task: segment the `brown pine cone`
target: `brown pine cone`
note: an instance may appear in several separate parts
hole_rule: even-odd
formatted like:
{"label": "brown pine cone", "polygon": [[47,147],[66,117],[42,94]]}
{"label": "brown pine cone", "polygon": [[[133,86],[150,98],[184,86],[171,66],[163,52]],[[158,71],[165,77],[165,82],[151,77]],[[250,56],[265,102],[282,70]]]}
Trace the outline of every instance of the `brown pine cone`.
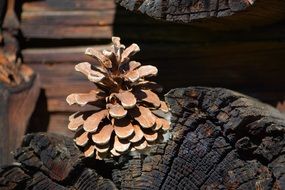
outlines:
{"label": "brown pine cone", "polygon": [[163,140],[163,136],[170,128],[169,121],[164,118],[169,111],[165,102],[160,100],[155,92],[161,92],[162,88],[156,83],[145,79],[149,77],[156,76],[158,72],[156,67],[149,65],[141,66],[140,62],[130,61],[130,57],[140,50],[137,44],[133,44],[126,48],[120,42],[120,38],[112,37],[113,44],[109,50],[98,51],[89,47],[84,53],[94,58],[96,62],[91,64],[87,62],[80,63],[75,66],[75,70],[84,74],[89,80],[95,84],[94,89],[87,93],[78,93],[70,94],[66,100],[70,105],[77,104],[81,106],[90,105],[95,106],[93,111],[78,112],[70,116],[68,128],[75,132],[75,143],[82,148],[86,157],[90,157],[96,154],[96,159],[101,159],[106,157],[119,156],[130,151],[143,150],[157,142]]}

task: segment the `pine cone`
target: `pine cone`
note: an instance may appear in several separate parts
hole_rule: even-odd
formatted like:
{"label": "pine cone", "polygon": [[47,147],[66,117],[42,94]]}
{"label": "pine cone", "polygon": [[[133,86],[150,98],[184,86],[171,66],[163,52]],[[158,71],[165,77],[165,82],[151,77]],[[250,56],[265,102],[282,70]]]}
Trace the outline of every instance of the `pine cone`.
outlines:
{"label": "pine cone", "polygon": [[94,106],[94,110],[82,112],[78,112],[70,116],[68,128],[75,132],[75,141],[77,145],[81,147],[86,157],[90,157],[96,154],[96,159],[102,159],[106,157],[118,156],[129,151],[143,150],[157,142],[163,140],[163,136],[170,128],[169,122],[164,117],[168,112],[168,108],[165,102],[161,101],[155,92],[161,92],[162,88],[156,83],[145,79],[149,77],[156,76],[158,72],[156,67],[149,65],[143,66],[138,62],[134,61],[130,61],[130,57],[140,50],[137,44],[133,44],[127,48],[120,44],[120,38],[114,36],[112,39],[113,44],[109,50],[98,51],[89,47],[85,53],[95,59],[96,63],[91,64],[87,62],[80,63],[75,66],[75,70],[84,74],[89,80],[95,84],[95,88],[88,93],[78,93],[70,94],[66,99],[69,105],[76,104],[83,106],[88,104]]}

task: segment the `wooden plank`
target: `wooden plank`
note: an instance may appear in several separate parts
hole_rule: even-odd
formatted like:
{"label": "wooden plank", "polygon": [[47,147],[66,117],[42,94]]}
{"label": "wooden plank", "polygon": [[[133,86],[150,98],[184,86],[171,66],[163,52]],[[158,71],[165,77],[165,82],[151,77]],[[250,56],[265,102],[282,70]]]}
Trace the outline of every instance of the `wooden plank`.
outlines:
{"label": "wooden plank", "polygon": [[28,25],[24,24],[20,26],[24,37],[26,38],[45,39],[77,39],[75,38],[84,39],[110,39],[113,35],[113,31],[112,26],[62,26],[42,25]]}
{"label": "wooden plank", "polygon": [[48,11],[60,11],[64,10],[68,11],[81,10],[103,10],[114,9],[116,6],[114,0],[86,0],[82,1],[74,0],[59,0],[61,1],[55,0],[45,0],[41,1],[28,1],[24,2],[23,7],[23,11],[31,11],[35,12]]}
{"label": "wooden plank", "polygon": [[[22,24],[27,25],[52,25],[73,26],[85,26],[83,25],[92,26],[98,26],[98,25],[102,26],[109,25],[113,24],[114,19],[115,9],[111,10],[97,11],[53,11],[31,12],[23,12],[21,16],[22,20]],[[53,27],[57,27],[59,26],[55,26]]]}
{"label": "wooden plank", "polygon": [[22,52],[24,62],[31,63],[63,63],[61,62],[70,63],[77,63],[87,61],[94,61],[94,59],[91,59],[88,55],[87,57],[84,53],[87,47],[91,47],[95,49],[100,50],[105,49],[110,47],[110,45],[95,45],[97,46],[90,45],[92,46],[72,47],[67,47],[41,48],[37,48],[23,49]]}

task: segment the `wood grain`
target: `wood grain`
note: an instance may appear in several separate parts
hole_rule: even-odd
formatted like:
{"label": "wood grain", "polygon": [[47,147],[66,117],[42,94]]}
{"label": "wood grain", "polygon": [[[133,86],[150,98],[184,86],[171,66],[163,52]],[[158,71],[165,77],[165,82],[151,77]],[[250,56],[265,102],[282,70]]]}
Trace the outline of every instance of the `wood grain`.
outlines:
{"label": "wood grain", "polygon": [[88,1],[73,1],[65,0],[61,1],[49,0],[43,1],[23,2],[23,11],[21,14],[21,29],[25,38],[34,39],[94,39],[98,40],[104,39],[108,39],[112,37],[112,27],[115,11],[115,3],[110,0],[104,1],[100,0],[96,1],[86,0]]}
{"label": "wood grain", "polygon": [[70,113],[52,113],[50,116],[49,124],[48,127],[47,132],[51,132],[52,133],[56,132],[58,134],[70,137],[72,138],[74,135],[74,133],[67,128],[69,122],[68,117],[72,114]]}
{"label": "wood grain", "polygon": [[62,1],[54,0],[45,0],[41,1],[30,1],[24,2],[23,7],[23,11],[26,12],[32,12],[53,11],[67,11],[88,10],[111,10],[115,8],[115,4],[113,0],[95,0],[97,1],[91,0],[78,1],[74,0],[60,0]]}
{"label": "wood grain", "polygon": [[[195,25],[202,25],[208,28],[213,28],[217,27],[216,23],[220,23],[226,26],[226,23],[233,22],[238,25],[230,27],[241,28],[251,25],[264,25],[282,20],[285,18],[284,9],[285,5],[284,1],[276,0],[271,1],[269,6],[267,1],[243,0],[208,0],[204,1],[200,0],[191,1],[171,0],[166,1],[158,0],[118,0],[117,2],[129,10],[139,12],[147,15],[156,19],[164,20],[173,22],[192,23]],[[199,22],[195,22],[196,20],[200,20]],[[218,20],[212,18],[219,18]]]}
{"label": "wood grain", "polygon": [[41,76],[41,81],[42,85],[41,86],[45,91],[47,98],[48,111],[53,112],[61,112],[59,111],[65,112],[65,111],[69,112],[76,111],[80,108],[75,105],[70,107],[66,102],[66,97],[70,94],[76,92],[88,92],[92,89],[93,85],[92,83],[85,80],[84,76],[74,70],[74,64],[60,64],[52,66],[46,65],[35,64],[30,66]]}
{"label": "wood grain", "polygon": [[64,26],[58,25],[60,26],[48,25],[27,25],[23,23],[21,27],[23,34],[26,38],[47,39],[101,39],[109,39],[113,36],[112,30],[112,26]]}
{"label": "wood grain", "polygon": [[13,155],[10,153],[13,151],[20,145],[21,145],[22,139],[27,129],[28,124],[35,107],[36,101],[38,97],[40,89],[40,86],[38,77],[33,77],[30,81],[26,82],[14,87],[10,87],[4,86],[0,83],[0,92],[1,96],[0,101],[1,108],[0,113],[1,120],[0,125],[1,130],[0,135],[1,135],[0,144],[0,149],[1,156],[0,161],[0,165],[7,164],[12,162]]}
{"label": "wood grain", "polygon": [[109,25],[113,24],[114,15],[115,13],[115,9],[111,10],[97,11],[47,11],[38,12],[40,11],[34,12],[23,12],[22,15],[22,23],[25,25],[56,25],[67,26],[71,25],[72,26],[85,26],[83,25],[102,26]]}
{"label": "wood grain", "polygon": [[23,58],[25,63],[26,62],[32,64],[41,64],[48,63],[46,64],[63,63],[77,63],[87,61],[93,62],[94,60],[84,54],[85,51],[87,47],[90,47],[99,50],[105,49],[109,47],[111,45],[108,44],[104,45],[94,45],[78,47],[79,46],[71,47],[63,47],[41,48],[33,48],[23,49],[22,52]]}

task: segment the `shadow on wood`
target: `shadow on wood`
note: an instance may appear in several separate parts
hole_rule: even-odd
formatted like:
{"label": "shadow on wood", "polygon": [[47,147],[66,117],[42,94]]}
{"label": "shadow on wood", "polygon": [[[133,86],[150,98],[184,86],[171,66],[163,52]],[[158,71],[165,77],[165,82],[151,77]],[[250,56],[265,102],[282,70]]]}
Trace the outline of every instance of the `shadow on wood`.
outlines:
{"label": "shadow on wood", "polygon": [[41,132],[45,132],[47,131],[50,117],[47,106],[47,99],[45,93],[45,92],[42,88],[40,92],[39,91],[39,96],[37,100],[36,102],[35,100],[35,107],[28,125],[26,130],[26,134],[30,133]]}

